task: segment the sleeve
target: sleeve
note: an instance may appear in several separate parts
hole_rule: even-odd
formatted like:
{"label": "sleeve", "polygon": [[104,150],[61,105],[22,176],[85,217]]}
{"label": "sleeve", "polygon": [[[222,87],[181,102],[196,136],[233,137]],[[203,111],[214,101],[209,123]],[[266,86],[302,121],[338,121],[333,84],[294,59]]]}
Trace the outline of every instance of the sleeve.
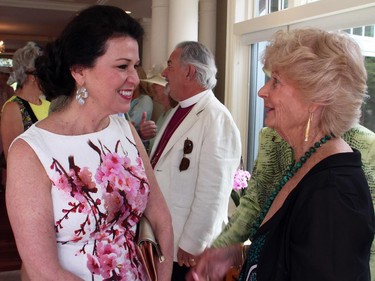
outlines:
{"label": "sleeve", "polygon": [[[223,110],[220,114],[215,106],[207,114],[205,124],[205,134],[199,158],[198,176],[195,189],[194,198],[189,216],[185,224],[179,243],[179,247],[188,252],[195,254],[201,253],[205,248],[211,244],[214,238],[227,220],[228,204],[232,185],[233,185],[234,174],[240,163],[241,151],[241,145],[240,134],[238,129],[230,115]],[[191,252],[192,249],[199,249],[198,252]],[[201,217],[204,216],[204,221]]]}
{"label": "sleeve", "polygon": [[225,228],[215,240],[212,247],[224,247],[233,244],[245,242],[249,238],[251,226],[255,221],[261,209],[259,202],[258,193],[256,187],[257,185],[262,193],[264,187],[257,184],[259,175],[263,169],[260,167],[264,161],[261,151],[262,147],[267,146],[266,141],[267,130],[261,129],[259,136],[259,146],[257,158],[254,165],[245,195],[241,197],[240,202]]}
{"label": "sleeve", "polygon": [[[372,132],[371,142],[369,142],[369,145],[367,151],[366,150],[362,150],[361,152],[363,165],[363,169],[369,184],[372,201],[375,210],[375,134],[373,133]],[[371,251],[370,259],[371,281],[375,281],[375,239],[372,244]]]}
{"label": "sleeve", "polygon": [[292,157],[292,153],[287,143],[278,136],[275,131],[269,128],[264,128],[260,131],[259,138],[259,147],[257,157],[245,195],[241,198],[240,203],[235,212],[230,219],[229,222],[221,233],[213,243],[213,247],[222,247],[237,243],[245,242],[247,239],[251,239],[250,232],[252,226],[270,194],[277,184],[283,172],[288,164],[290,164]]}
{"label": "sleeve", "polygon": [[244,242],[249,238],[251,226],[257,217],[260,211],[257,194],[254,188],[257,176],[257,162],[256,160],[246,191],[245,195],[241,197],[239,205],[234,213],[231,217],[228,223],[218,237],[214,241],[212,246],[217,248],[222,247],[228,246],[232,244]]}
{"label": "sleeve", "polygon": [[[344,134],[343,139],[352,147],[358,149],[361,153],[363,168],[366,177],[369,185],[373,204],[375,209],[375,133],[368,129],[360,125],[358,125],[353,128]],[[375,239],[371,248],[370,262],[371,276],[371,281],[375,281]]]}
{"label": "sleeve", "polygon": [[351,168],[351,174],[330,172],[322,175],[317,175],[314,179],[310,178],[308,186],[303,186],[306,195],[303,199],[299,196],[297,208],[293,211],[295,219],[291,219],[290,233],[292,234],[290,240],[290,280],[303,280],[307,281],[324,280],[330,281],[343,280],[369,280],[369,249],[373,236],[373,213],[368,194],[368,186],[360,171],[354,172]]}

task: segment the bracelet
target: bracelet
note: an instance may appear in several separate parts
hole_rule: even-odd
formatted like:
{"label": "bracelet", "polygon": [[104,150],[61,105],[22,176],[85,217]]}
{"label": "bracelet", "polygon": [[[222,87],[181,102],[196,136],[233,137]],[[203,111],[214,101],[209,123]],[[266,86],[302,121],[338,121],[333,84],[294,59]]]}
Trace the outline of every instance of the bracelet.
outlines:
{"label": "bracelet", "polygon": [[247,254],[249,246],[248,245],[242,244],[241,251],[242,258],[242,262],[244,263],[247,257]]}
{"label": "bracelet", "polygon": [[234,267],[241,267],[244,263],[245,259],[244,252],[244,244],[240,244],[239,247],[240,253],[240,257],[238,254],[238,265]]}

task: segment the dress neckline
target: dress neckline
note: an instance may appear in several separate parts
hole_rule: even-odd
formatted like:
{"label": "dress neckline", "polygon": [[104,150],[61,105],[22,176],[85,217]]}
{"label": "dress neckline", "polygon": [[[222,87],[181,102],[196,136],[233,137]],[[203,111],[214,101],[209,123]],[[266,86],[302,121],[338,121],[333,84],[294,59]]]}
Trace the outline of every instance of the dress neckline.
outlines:
{"label": "dress neckline", "polygon": [[52,132],[46,129],[42,128],[38,126],[39,121],[32,125],[34,126],[39,130],[46,134],[48,134],[52,136],[67,138],[68,137],[81,137],[99,134],[103,134],[104,133],[112,127],[114,123],[114,118],[113,116],[109,116],[109,121],[108,126],[100,130],[88,133],[79,134],[75,135],[68,134],[64,134]]}

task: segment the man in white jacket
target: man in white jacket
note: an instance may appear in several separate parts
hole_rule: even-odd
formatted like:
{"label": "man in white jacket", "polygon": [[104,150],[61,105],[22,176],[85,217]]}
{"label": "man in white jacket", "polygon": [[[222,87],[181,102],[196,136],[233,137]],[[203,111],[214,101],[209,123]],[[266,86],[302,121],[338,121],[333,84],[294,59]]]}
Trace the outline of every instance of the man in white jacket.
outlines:
{"label": "man in white jacket", "polygon": [[168,82],[171,97],[179,103],[169,115],[157,135],[150,156],[154,171],[171,213],[174,232],[174,260],[172,280],[185,280],[185,275],[189,268],[195,264],[195,256],[200,254],[206,247],[210,246],[212,242],[221,231],[223,226],[227,221],[228,204],[233,183],[234,174],[240,163],[241,149],[240,133],[229,111],[214,95],[212,90],[216,84],[216,74],[217,70],[212,53],[203,45],[197,42],[189,41],[178,44],[170,56],[167,67],[162,74]]}

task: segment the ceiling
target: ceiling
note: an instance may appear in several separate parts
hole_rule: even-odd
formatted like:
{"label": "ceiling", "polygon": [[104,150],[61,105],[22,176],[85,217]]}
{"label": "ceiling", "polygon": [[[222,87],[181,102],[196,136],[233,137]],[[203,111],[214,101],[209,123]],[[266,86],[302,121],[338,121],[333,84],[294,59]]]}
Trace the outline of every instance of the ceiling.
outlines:
{"label": "ceiling", "polygon": [[34,41],[43,46],[49,41],[53,40],[58,35],[69,20],[79,11],[91,5],[110,5],[119,7],[125,10],[131,11],[131,15],[136,19],[147,18],[151,18],[151,4],[152,0],[36,0],[0,0],[0,40],[4,41],[5,45],[5,53],[0,54],[3,57],[10,57],[15,50],[25,45],[27,41]]}

